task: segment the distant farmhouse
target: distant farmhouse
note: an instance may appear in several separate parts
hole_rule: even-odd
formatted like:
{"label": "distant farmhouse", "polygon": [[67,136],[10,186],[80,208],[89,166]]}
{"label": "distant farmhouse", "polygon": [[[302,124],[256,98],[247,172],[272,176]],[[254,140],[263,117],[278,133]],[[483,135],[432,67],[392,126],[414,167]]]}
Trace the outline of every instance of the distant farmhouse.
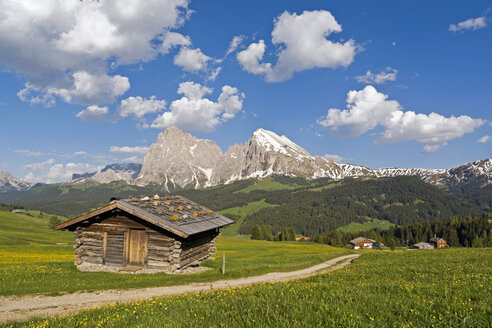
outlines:
{"label": "distant farmhouse", "polygon": [[413,248],[418,249],[434,249],[434,246],[431,244],[423,242],[420,242],[415,244],[414,243]]}
{"label": "distant farmhouse", "polygon": [[434,245],[434,247],[439,248],[443,248],[448,247],[447,241],[434,235],[434,237],[430,239],[430,243]]}
{"label": "distant farmhouse", "polygon": [[[377,249],[377,242],[374,240],[364,237],[359,237],[350,241],[350,245],[351,244],[353,249],[358,249],[362,248],[369,249]],[[385,245],[382,243],[380,243],[380,246],[382,247]]]}
{"label": "distant farmhouse", "polygon": [[146,197],[140,199],[134,198],[122,200],[114,200],[108,205],[52,227],[56,230],[67,229],[75,232],[75,264],[80,270],[103,271],[157,271],[175,273],[193,265],[197,265],[205,259],[215,254],[216,248],[216,239],[219,234],[219,229],[233,222],[229,219],[195,203],[181,196],[168,196],[160,197],[156,195],[152,198]]}

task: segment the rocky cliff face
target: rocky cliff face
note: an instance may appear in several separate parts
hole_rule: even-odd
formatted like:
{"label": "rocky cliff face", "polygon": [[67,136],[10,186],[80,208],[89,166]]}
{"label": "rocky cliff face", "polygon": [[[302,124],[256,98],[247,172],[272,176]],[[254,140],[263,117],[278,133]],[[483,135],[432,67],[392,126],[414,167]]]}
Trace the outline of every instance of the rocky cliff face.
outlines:
{"label": "rocky cliff face", "polygon": [[183,187],[189,185],[195,188],[198,188],[211,185],[211,179],[214,169],[223,156],[221,149],[212,141],[198,139],[182,131],[175,127],[170,127],[158,136],[156,143],[152,144],[144,158],[141,171],[137,179],[137,184],[142,185],[153,183],[162,184],[168,187]]}
{"label": "rocky cliff face", "polygon": [[143,166],[136,183],[140,185],[145,185],[150,183],[165,184],[168,188],[189,186],[196,188],[212,186],[255,177],[262,178],[275,174],[302,177],[309,179],[325,177],[336,179],[342,179],[350,177],[389,177],[401,175],[415,175],[430,183],[450,185],[475,179],[483,185],[492,183],[491,164],[492,160],[488,159],[467,164],[448,170],[443,169],[385,168],[375,170],[358,165],[339,163],[323,157],[310,155],[307,151],[284,136],[279,136],[273,132],[262,129],[258,129],[244,145],[233,145],[224,155],[216,144],[209,140],[200,140],[172,126],[159,135],[156,143],[151,146],[144,159]]}
{"label": "rocky cliff face", "polygon": [[6,171],[2,171],[1,173],[0,171],[0,192],[5,192],[16,191],[27,190],[33,186],[35,184],[28,182],[24,181],[20,179],[15,178],[10,172]]}

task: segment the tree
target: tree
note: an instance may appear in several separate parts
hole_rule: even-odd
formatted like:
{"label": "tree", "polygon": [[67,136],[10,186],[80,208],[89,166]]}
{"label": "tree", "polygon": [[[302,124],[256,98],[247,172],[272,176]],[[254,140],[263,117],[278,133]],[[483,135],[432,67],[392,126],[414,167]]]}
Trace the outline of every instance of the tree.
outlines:
{"label": "tree", "polygon": [[51,217],[49,223],[50,226],[53,226],[58,224],[62,222],[61,221],[59,217],[54,215],[52,216]]}
{"label": "tree", "polygon": [[389,245],[392,251],[395,250],[396,246],[395,245],[395,240],[392,238],[391,237]]}
{"label": "tree", "polygon": [[260,240],[262,239],[262,235],[261,230],[259,225],[255,225],[253,228],[251,235],[251,239]]}
{"label": "tree", "polygon": [[475,248],[482,248],[483,246],[482,240],[477,234],[472,241],[472,242],[471,246]]}

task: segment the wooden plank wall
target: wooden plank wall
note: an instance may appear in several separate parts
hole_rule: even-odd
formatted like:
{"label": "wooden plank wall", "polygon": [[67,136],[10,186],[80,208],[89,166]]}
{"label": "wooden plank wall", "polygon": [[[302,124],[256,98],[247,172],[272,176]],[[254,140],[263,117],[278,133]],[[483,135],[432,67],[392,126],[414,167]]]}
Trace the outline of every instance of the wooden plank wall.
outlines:
{"label": "wooden plank wall", "polygon": [[186,239],[188,240],[183,241],[182,250],[180,257],[180,267],[181,269],[191,264],[197,264],[201,261],[211,256],[215,255],[216,247],[216,239],[219,233],[213,232],[207,232],[209,233],[202,234],[194,238]]}
{"label": "wooden plank wall", "polygon": [[76,265],[86,262],[93,264],[102,264],[111,266],[122,267],[128,263],[125,257],[125,243],[131,229],[145,230],[147,241],[147,251],[144,266],[151,268],[173,272],[184,268],[192,264],[196,264],[209,257],[215,255],[216,249],[216,240],[219,235],[218,231],[209,231],[188,239],[178,238],[173,238],[171,234],[164,231],[157,231],[129,218],[120,215],[116,215],[108,218],[103,218],[89,226],[77,228],[75,232],[75,243]]}

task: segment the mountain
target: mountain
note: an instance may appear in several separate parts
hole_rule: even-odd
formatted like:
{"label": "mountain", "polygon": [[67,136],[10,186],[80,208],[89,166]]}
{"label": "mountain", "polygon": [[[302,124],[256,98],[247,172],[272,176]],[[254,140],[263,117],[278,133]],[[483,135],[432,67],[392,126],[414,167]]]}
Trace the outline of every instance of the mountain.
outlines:
{"label": "mountain", "polygon": [[146,185],[154,183],[163,185],[167,188],[176,189],[176,187],[181,187],[190,186],[194,188],[199,188],[212,185],[211,180],[214,169],[223,157],[221,149],[212,141],[199,139],[188,134],[175,127],[170,127],[158,135],[156,143],[152,144],[144,158],[141,171],[136,181],[137,185]]}
{"label": "mountain", "polygon": [[71,183],[84,183],[87,179],[91,179],[98,182],[103,183],[109,183],[109,182],[122,180],[128,182],[136,179],[141,169],[142,165],[138,163],[117,163],[108,165],[99,171],[95,172],[86,173],[80,174],[73,174]]}
{"label": "mountain", "polygon": [[416,176],[431,184],[451,186],[474,181],[481,187],[492,183],[492,159],[487,159],[449,169],[391,168],[371,169],[363,166],[337,162],[321,156],[311,156],[307,151],[284,136],[280,136],[271,131],[258,128],[244,145],[232,145],[224,155],[220,149],[213,141],[199,139],[174,127],[170,127],[159,135],[156,143],[151,146],[144,159],[139,176],[134,183],[142,186],[152,183],[164,185],[169,191],[178,188],[200,188],[219,185],[252,178],[263,178],[273,175],[281,175],[293,177],[302,177],[307,179],[328,178],[339,180],[347,178],[374,177]]}
{"label": "mountain", "polygon": [[1,173],[0,171],[0,193],[8,192],[13,191],[18,191],[27,190],[31,188],[34,184],[29,182],[15,178],[10,172],[6,171],[2,171]]}

